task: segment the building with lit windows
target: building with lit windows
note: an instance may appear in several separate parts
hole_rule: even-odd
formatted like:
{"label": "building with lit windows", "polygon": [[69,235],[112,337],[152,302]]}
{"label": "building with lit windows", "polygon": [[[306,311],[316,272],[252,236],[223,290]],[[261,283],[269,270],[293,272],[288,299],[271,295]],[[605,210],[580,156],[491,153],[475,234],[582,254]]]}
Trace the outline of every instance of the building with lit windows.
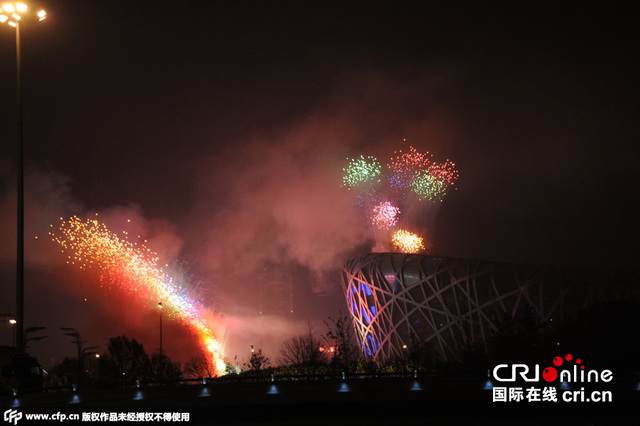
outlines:
{"label": "building with lit windows", "polygon": [[[348,260],[343,269],[343,289],[362,352],[379,360],[386,360],[400,355],[404,345],[409,345],[412,338],[430,343],[443,361],[459,361],[464,347],[470,344],[483,346],[485,350],[498,321],[506,317],[516,318],[526,309],[531,309],[541,321],[560,320],[589,305],[628,297],[630,292],[637,292],[637,278],[615,273],[587,271],[483,261],[474,259],[449,258],[426,255],[391,253],[375,253],[362,255]],[[626,286],[631,280],[636,286]]]}

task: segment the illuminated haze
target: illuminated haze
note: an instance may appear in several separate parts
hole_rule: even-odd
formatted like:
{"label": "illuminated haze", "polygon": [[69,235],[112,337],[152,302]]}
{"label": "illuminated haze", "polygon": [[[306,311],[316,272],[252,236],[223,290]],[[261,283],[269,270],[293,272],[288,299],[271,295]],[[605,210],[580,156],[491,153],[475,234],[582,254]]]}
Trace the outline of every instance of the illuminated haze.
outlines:
{"label": "illuminated haze", "polygon": [[[282,6],[211,5],[203,0],[175,12],[169,25],[167,14],[127,2],[127,15],[111,5],[50,2],[47,23],[24,35],[25,141],[27,145],[26,216],[26,326],[46,326],[49,337],[31,347],[46,367],[76,351],[58,327],[77,327],[89,345],[106,349],[106,339],[121,334],[141,340],[148,352],[158,349],[159,314],[154,302],[99,286],[95,275],[66,265],[58,247],[46,239],[49,225],[73,214],[88,217],[96,213],[113,230],[141,234],[176,276],[182,277],[209,308],[230,362],[246,360],[250,345],[260,346],[275,362],[280,341],[311,326],[323,333],[323,321],[345,308],[338,269],[348,257],[373,248],[370,224],[340,185],[346,157],[374,155],[385,165],[395,150],[412,147],[433,153],[435,161],[453,160],[460,173],[457,187],[427,220],[427,245],[433,254],[515,262],[601,268],[628,268],[638,256],[636,169],[630,152],[637,142],[634,90],[637,72],[623,12],[556,9],[554,16],[537,9],[452,10],[440,5],[427,15],[415,13],[410,2],[403,7],[364,5]],[[2,144],[0,166],[3,193],[0,200],[1,274],[0,313],[14,312],[15,208],[15,104],[13,38],[3,32],[0,37],[0,84]],[[184,363],[197,349],[197,341],[166,319],[163,340],[168,355]],[[269,284],[263,267],[284,263],[280,286]],[[0,329],[0,346],[11,342],[10,328]]]}

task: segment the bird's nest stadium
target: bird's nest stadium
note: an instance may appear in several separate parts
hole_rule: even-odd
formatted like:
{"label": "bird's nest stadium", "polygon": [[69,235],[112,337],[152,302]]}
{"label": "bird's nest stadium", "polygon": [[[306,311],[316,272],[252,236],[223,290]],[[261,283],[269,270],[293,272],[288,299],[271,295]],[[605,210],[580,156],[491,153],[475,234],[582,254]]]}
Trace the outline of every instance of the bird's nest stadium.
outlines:
{"label": "bird's nest stadium", "polygon": [[562,320],[593,304],[637,296],[638,278],[626,274],[577,270],[424,255],[392,253],[372,253],[349,259],[343,269],[343,289],[362,353],[382,361],[401,356],[404,347],[413,338],[429,343],[443,361],[460,361],[464,349],[470,344],[479,345],[486,350],[492,334],[497,328],[497,322],[506,315],[516,319],[525,309],[530,309],[542,321]]}

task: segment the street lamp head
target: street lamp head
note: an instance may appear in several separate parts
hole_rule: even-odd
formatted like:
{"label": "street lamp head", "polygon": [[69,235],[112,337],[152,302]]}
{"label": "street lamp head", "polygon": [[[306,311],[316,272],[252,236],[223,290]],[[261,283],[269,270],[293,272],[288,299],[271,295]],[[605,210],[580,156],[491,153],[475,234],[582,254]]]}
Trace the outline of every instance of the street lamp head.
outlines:
{"label": "street lamp head", "polygon": [[13,318],[12,317],[9,321],[10,324],[15,325],[17,322],[17,320]]}
{"label": "street lamp head", "polygon": [[[13,27],[17,27],[18,23],[22,18],[27,16],[28,10],[29,10],[27,4],[21,2],[15,3],[3,3],[0,8],[0,23],[6,23]],[[46,18],[46,12],[43,10],[41,10],[35,14],[40,22]]]}

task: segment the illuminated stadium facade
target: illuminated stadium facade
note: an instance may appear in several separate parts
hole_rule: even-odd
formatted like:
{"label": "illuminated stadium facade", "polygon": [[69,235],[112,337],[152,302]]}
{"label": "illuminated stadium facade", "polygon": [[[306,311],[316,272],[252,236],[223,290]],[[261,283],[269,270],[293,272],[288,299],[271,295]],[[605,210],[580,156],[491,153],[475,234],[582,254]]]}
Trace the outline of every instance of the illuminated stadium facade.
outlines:
{"label": "illuminated stadium facade", "polygon": [[403,345],[410,345],[412,337],[430,343],[443,361],[460,361],[463,350],[468,344],[481,345],[486,351],[489,339],[498,321],[506,315],[515,318],[525,310],[531,308],[541,321],[559,320],[589,305],[628,297],[628,293],[617,274],[482,261],[478,260],[394,253],[376,253],[355,257],[347,262],[343,271],[343,289],[363,354],[385,361],[401,355]]}

